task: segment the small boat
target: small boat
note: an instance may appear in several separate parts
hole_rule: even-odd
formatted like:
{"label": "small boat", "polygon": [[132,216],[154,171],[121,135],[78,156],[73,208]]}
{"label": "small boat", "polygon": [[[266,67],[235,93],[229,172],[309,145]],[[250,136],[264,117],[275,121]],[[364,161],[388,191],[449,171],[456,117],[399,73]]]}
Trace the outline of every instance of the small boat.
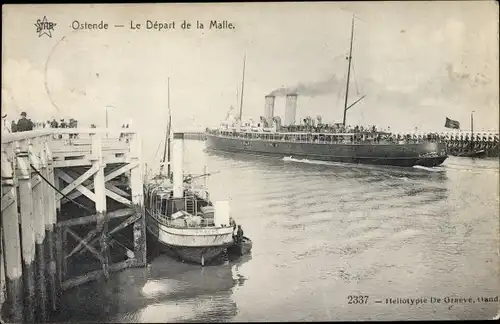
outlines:
{"label": "small boat", "polygon": [[[471,141],[468,148],[464,151],[458,152],[455,156],[462,157],[479,158],[484,157],[487,155],[485,150],[478,147],[478,149],[475,149],[475,145],[477,148],[478,144],[478,142],[477,144],[478,138],[476,134],[476,140],[474,140],[475,136],[474,135],[474,129],[473,112],[471,112],[471,122],[470,120],[471,126],[471,130],[470,134],[471,138]],[[468,140],[468,133],[465,138],[467,142]],[[479,142],[479,146],[481,145]]]}
{"label": "small boat", "polygon": [[456,156],[460,157],[484,157],[486,154],[485,150],[474,150],[472,151],[468,151],[461,153]]}
{"label": "small boat", "polygon": [[[184,176],[183,171],[183,147],[184,133],[172,133],[170,108],[165,146],[160,172],[153,177],[144,181],[144,200],[147,230],[149,235],[164,250],[172,252],[183,261],[204,265],[221,255],[227,248],[233,244],[233,221],[230,215],[229,201],[217,201],[212,204],[205,186],[192,184],[196,178],[209,176],[205,171],[204,175],[195,177],[190,175]],[[171,138],[173,138],[172,145],[172,172],[171,170],[170,155]],[[167,173],[163,174],[164,165],[168,166]]]}
{"label": "small boat", "polygon": [[216,202],[214,207],[207,194],[188,188],[183,188],[179,195],[169,182],[158,184],[146,184],[145,189],[145,200],[146,222],[148,233],[153,236],[154,240],[167,250],[173,253],[183,261],[204,265],[217,257],[227,248],[233,244],[233,229],[230,223],[229,210],[227,202]]}
{"label": "small boat", "polygon": [[247,254],[250,253],[252,248],[253,244],[250,238],[243,236],[242,242],[241,243],[237,243],[235,238],[233,244],[227,248],[227,251],[229,255],[242,256]]}

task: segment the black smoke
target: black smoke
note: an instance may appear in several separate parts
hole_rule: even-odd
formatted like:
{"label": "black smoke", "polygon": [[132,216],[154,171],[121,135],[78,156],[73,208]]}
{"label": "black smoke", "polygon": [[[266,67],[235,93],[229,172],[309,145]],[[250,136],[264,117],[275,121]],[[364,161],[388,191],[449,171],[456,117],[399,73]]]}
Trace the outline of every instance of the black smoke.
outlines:
{"label": "black smoke", "polygon": [[289,94],[297,94],[301,96],[307,96],[311,97],[335,93],[341,93],[345,87],[345,83],[342,79],[338,79],[336,75],[333,75],[328,78],[324,80],[320,81],[305,83],[300,83],[294,86],[290,87],[284,87],[278,88],[272,91],[269,95],[274,96],[285,96]]}

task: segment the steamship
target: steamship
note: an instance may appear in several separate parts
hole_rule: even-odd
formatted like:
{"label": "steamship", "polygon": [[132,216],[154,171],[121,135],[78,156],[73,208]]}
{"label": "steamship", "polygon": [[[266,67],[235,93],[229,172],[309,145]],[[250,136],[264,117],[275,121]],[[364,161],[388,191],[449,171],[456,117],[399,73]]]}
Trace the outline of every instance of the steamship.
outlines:
{"label": "steamship", "polygon": [[[159,173],[144,182],[144,200],[147,230],[150,235],[166,252],[170,252],[184,261],[204,265],[222,254],[227,254],[227,248],[235,243],[233,237],[234,232],[233,221],[230,216],[229,201],[217,201],[212,204],[205,186],[193,184],[196,177],[183,175],[183,133],[172,133],[171,122],[171,116],[169,116],[163,158]],[[171,143],[173,152],[172,164],[170,160]],[[167,174],[163,174],[163,168],[167,164]],[[207,177],[207,173],[197,177]]]}
{"label": "steamship", "polygon": [[304,159],[349,163],[360,163],[409,167],[417,165],[428,167],[433,167],[442,164],[448,157],[445,142],[438,138],[429,137],[416,140],[402,137],[387,131],[379,131],[375,129],[349,128],[345,126],[346,114],[348,110],[364,98],[364,96],[348,106],[349,84],[351,68],[354,21],[353,16],[349,52],[343,122],[332,125],[322,124],[319,115],[316,122],[310,117],[306,118],[303,125],[295,126],[295,121],[298,97],[299,93],[288,93],[286,97],[284,126],[279,116],[274,116],[275,95],[271,94],[265,97],[265,103],[264,114],[257,123],[247,122],[242,122],[243,97],[245,74],[245,58],[243,62],[243,73],[241,89],[239,117],[232,123],[223,122],[218,128],[206,130],[206,145],[208,149],[219,151],[238,152]]}

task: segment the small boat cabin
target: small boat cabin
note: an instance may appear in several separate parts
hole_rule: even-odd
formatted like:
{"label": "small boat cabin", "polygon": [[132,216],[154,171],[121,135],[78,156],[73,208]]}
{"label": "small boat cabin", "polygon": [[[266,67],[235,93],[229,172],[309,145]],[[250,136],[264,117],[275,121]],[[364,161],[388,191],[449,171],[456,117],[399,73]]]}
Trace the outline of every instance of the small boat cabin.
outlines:
{"label": "small boat cabin", "polygon": [[202,220],[201,225],[206,226],[214,226],[214,218],[215,208],[208,198],[208,193],[205,191],[198,192],[194,190],[184,189],[183,197],[177,198],[173,198],[174,189],[170,187],[154,186],[145,190],[145,204],[149,213],[159,220],[170,223],[178,218],[181,218],[185,216],[193,217],[201,217]]}

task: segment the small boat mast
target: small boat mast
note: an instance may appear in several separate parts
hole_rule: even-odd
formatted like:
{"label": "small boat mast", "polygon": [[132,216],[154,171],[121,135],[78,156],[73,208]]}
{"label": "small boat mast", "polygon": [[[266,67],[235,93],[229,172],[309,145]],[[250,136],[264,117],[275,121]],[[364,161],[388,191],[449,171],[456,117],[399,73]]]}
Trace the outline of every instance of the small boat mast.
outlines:
{"label": "small boat mast", "polygon": [[167,177],[170,177],[171,171],[171,132],[172,128],[171,121],[170,95],[170,78],[168,78],[167,81],[167,93],[168,97],[167,101],[168,105],[168,113],[167,128],[165,136],[165,142],[163,156],[161,163],[160,172],[160,177],[161,175],[162,177],[163,173],[164,164],[167,163]]}

